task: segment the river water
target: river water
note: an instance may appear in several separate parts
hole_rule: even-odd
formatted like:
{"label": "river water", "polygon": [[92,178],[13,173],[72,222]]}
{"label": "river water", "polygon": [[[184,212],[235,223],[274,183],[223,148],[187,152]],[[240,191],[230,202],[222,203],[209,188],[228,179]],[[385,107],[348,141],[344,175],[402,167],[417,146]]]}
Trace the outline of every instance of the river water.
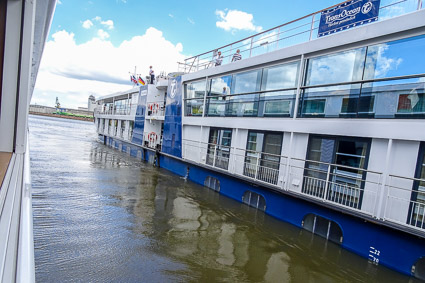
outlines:
{"label": "river water", "polygon": [[275,219],[259,211],[220,195],[213,191],[185,180],[163,169],[156,168],[98,142],[93,123],[40,116],[30,116],[29,123],[33,197],[36,282],[282,282],[414,282],[415,280],[380,266],[375,266],[366,260],[306,231]]}

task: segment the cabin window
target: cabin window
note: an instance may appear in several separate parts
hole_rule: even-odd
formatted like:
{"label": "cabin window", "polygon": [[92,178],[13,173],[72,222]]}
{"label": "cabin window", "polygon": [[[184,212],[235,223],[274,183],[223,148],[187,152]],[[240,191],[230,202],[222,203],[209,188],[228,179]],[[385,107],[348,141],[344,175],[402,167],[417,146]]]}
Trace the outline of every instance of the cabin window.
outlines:
{"label": "cabin window", "polygon": [[331,241],[336,243],[341,244],[343,240],[343,234],[340,226],[336,222],[314,214],[309,214],[304,217],[302,223],[302,227],[308,231],[318,235]]}
{"label": "cabin window", "polygon": [[250,131],[248,134],[244,168],[244,175],[256,179],[273,184],[277,184],[278,180],[280,163],[280,157],[282,145],[283,135],[282,133],[267,133]]}
{"label": "cabin window", "polygon": [[130,141],[132,138],[134,126],[134,121],[129,121],[129,125],[128,138]]}
{"label": "cabin window", "polygon": [[263,196],[251,191],[246,191],[243,196],[242,198],[242,202],[250,206],[258,209],[262,211],[265,211],[266,209],[266,202],[264,197]]}
{"label": "cabin window", "polygon": [[309,195],[354,208],[360,209],[362,200],[368,159],[370,144],[370,140],[361,138],[335,137],[315,136],[311,136],[309,142],[304,177],[302,192]]}
{"label": "cabin window", "polygon": [[420,147],[417,165],[416,174],[416,179],[413,184],[413,187],[407,223],[414,226],[424,229],[425,227],[425,143],[423,142]]}
{"label": "cabin window", "polygon": [[220,181],[217,179],[213,177],[209,176],[207,176],[204,182],[204,186],[218,192],[220,191]]}
{"label": "cabin window", "polygon": [[209,165],[227,170],[229,162],[231,145],[232,133],[232,129],[225,129],[211,128],[210,133],[207,154],[206,163]]}

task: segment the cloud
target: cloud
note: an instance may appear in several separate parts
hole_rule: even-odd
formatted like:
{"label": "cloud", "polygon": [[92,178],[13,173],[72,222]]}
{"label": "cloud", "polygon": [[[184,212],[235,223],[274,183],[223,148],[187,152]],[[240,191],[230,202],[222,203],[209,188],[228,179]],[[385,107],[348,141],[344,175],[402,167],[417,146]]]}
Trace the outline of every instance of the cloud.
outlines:
{"label": "cloud", "polygon": [[169,17],[174,18],[174,15],[172,14],[168,14]]}
{"label": "cloud", "polygon": [[101,21],[101,17],[99,16],[95,16],[97,17],[93,18],[93,20],[100,22]]}
{"label": "cloud", "polygon": [[177,61],[183,61],[186,56],[182,55],[183,47],[181,43],[174,44],[165,39],[161,31],[151,27],[142,35],[124,41],[118,46],[114,46],[109,40],[96,37],[82,44],[77,44],[73,33],[62,30],[52,35],[52,39],[46,43],[33,97],[32,103],[52,106],[57,96],[63,107],[74,108],[81,106],[87,107],[88,96],[92,94],[97,97],[125,90],[132,88],[129,78],[129,71],[133,72],[135,66],[137,66],[137,72],[142,74],[142,77],[148,75],[149,65],[153,65],[155,71],[158,75],[161,71],[172,72],[177,70]]}
{"label": "cloud", "polygon": [[100,39],[106,39],[110,37],[108,33],[102,29],[99,29],[97,33],[97,35],[98,35]]}
{"label": "cloud", "polygon": [[110,30],[114,28],[114,24],[112,20],[109,20],[105,21],[101,21],[101,24],[105,26]]}
{"label": "cloud", "polygon": [[89,29],[93,26],[93,22],[89,20],[87,20],[83,22],[82,27],[86,29]]}
{"label": "cloud", "polygon": [[194,24],[196,23],[190,18],[187,18],[188,22],[193,25]]}
{"label": "cloud", "polygon": [[58,5],[63,3],[59,0],[57,2]]}
{"label": "cloud", "polygon": [[216,26],[223,29],[227,31],[231,31],[244,30],[260,32],[263,28],[260,26],[255,26],[253,23],[253,15],[242,11],[234,10],[220,11],[222,10],[216,10],[216,14],[220,20],[216,22]]}

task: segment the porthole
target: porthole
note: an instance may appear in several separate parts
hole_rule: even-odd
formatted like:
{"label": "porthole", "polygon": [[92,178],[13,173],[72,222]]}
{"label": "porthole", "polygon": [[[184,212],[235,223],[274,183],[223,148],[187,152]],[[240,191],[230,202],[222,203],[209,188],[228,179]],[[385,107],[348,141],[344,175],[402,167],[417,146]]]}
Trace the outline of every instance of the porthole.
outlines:
{"label": "porthole", "polygon": [[266,209],[266,202],[263,196],[251,191],[246,191],[243,196],[242,199],[243,203],[244,203],[252,207],[254,207],[260,210],[265,211]]}
{"label": "porthole", "polygon": [[309,214],[304,217],[302,224],[304,229],[327,239],[333,242],[341,244],[343,240],[343,235],[341,227],[337,223],[333,221],[317,215],[313,214]]}
{"label": "porthole", "polygon": [[220,191],[220,184],[219,180],[213,177],[209,176],[207,176],[204,182],[204,186],[218,192]]}

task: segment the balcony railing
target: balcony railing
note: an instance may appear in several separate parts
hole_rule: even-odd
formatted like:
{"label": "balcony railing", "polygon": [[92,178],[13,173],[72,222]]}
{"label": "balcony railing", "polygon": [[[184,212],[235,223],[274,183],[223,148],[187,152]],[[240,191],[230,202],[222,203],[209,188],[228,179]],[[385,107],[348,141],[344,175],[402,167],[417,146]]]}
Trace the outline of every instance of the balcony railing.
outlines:
{"label": "balcony railing", "polygon": [[147,104],[147,116],[150,117],[156,117],[160,116],[161,117],[165,115],[165,103],[161,102],[152,102]]}
{"label": "balcony railing", "polygon": [[[276,161],[272,162],[264,157],[268,153],[250,151],[241,148],[220,146],[192,140],[183,139],[183,158],[199,164],[214,167],[236,175],[242,176],[273,187],[278,190],[288,191],[301,197],[323,202],[340,208],[369,216],[381,221],[385,221],[408,227],[425,235],[425,191],[413,191],[414,182],[425,182],[425,180],[390,175],[386,176],[380,172],[342,165],[288,157],[289,156],[273,155]],[[247,162],[247,155],[254,158]],[[225,150],[226,154],[221,154]]]}
{"label": "balcony railing", "polygon": [[[223,58],[222,65],[230,63],[234,53],[239,49],[243,58],[248,58],[267,53],[280,49],[316,39],[319,27],[321,12],[332,8],[352,0],[349,0],[297,19],[235,42],[222,46],[201,54],[185,59],[184,63],[178,63],[178,71],[188,73],[195,72],[199,70],[206,69],[214,66],[214,60],[218,51],[221,51]],[[422,9],[422,0],[392,0],[388,1],[381,1],[381,4],[378,21],[389,19],[414,11]]]}
{"label": "balcony railing", "polygon": [[125,107],[112,107],[98,106],[94,111],[95,114],[108,115],[131,115],[136,113],[137,108],[137,104],[131,104]]}

